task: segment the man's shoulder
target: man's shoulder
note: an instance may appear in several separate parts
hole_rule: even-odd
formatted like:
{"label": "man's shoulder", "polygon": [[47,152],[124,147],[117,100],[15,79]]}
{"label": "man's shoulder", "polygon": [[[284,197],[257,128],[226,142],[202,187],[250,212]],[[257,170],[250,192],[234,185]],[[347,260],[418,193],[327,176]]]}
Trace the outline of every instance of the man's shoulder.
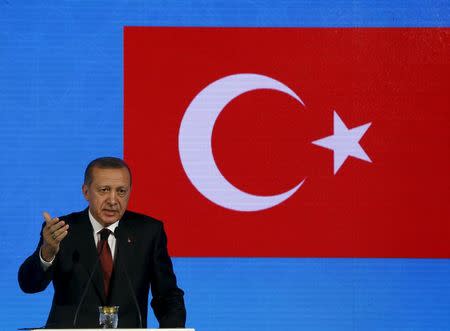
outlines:
{"label": "man's shoulder", "polygon": [[150,226],[154,226],[158,227],[162,226],[163,222],[152,217],[147,215],[135,212],[128,210],[125,211],[123,218],[123,222],[146,225]]}

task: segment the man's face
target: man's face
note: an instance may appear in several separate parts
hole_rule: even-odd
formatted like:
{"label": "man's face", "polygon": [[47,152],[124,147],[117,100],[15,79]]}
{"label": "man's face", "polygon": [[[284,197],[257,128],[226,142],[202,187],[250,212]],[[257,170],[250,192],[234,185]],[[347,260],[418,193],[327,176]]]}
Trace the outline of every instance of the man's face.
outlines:
{"label": "man's face", "polygon": [[96,220],[106,227],[118,221],[123,215],[127,207],[130,195],[131,186],[130,185],[130,176],[126,168],[110,169],[105,169],[94,167],[92,170],[92,183],[89,185],[83,185],[82,189],[84,197],[89,203],[89,209]]}

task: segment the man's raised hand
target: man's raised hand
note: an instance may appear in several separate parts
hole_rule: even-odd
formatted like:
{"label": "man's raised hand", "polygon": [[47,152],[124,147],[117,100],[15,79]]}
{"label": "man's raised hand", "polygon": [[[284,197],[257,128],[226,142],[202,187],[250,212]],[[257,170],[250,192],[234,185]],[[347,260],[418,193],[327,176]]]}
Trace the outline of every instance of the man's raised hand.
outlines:
{"label": "man's raised hand", "polygon": [[64,222],[65,221],[60,221],[58,217],[52,218],[48,212],[44,212],[43,215],[46,223],[43,229],[42,233],[43,239],[43,243],[41,249],[42,258],[48,262],[52,261],[58,252],[60,246],[60,242],[67,236],[68,232],[69,225]]}

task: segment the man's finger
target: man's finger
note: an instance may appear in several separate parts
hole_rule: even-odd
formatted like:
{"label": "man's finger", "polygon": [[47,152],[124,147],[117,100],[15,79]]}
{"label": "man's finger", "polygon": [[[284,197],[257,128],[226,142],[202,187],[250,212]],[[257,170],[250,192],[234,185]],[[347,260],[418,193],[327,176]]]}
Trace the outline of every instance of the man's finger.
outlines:
{"label": "man's finger", "polygon": [[55,239],[56,241],[60,242],[67,236],[68,232],[66,229],[65,231],[58,235]]}
{"label": "man's finger", "polygon": [[[62,233],[67,231],[69,227],[69,225],[65,225],[61,227],[53,232],[52,233],[52,238],[56,240]],[[60,223],[62,223],[61,221]]]}
{"label": "man's finger", "polygon": [[47,211],[44,211],[43,214],[43,216],[46,222],[52,221],[50,220],[52,219],[50,215]]}
{"label": "man's finger", "polygon": [[65,225],[65,222],[64,221],[60,221],[58,222],[57,220],[57,223],[55,223],[49,227],[50,232],[53,233],[57,231],[59,229]]}
{"label": "man's finger", "polygon": [[56,217],[52,219],[49,213],[48,212],[44,212],[43,215],[47,226],[49,227],[55,224],[60,220],[58,219],[60,218]]}

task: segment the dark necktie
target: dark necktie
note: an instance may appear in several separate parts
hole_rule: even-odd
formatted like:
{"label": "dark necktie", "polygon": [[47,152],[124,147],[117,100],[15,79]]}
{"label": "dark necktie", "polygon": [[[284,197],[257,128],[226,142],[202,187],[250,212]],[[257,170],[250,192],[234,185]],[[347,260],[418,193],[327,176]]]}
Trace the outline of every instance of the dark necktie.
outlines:
{"label": "dark necktie", "polygon": [[100,255],[100,261],[103,273],[103,276],[105,295],[108,299],[110,281],[113,268],[113,264],[111,251],[108,242],[108,238],[111,233],[110,229],[105,228],[100,231],[100,240],[97,247],[98,251]]}

